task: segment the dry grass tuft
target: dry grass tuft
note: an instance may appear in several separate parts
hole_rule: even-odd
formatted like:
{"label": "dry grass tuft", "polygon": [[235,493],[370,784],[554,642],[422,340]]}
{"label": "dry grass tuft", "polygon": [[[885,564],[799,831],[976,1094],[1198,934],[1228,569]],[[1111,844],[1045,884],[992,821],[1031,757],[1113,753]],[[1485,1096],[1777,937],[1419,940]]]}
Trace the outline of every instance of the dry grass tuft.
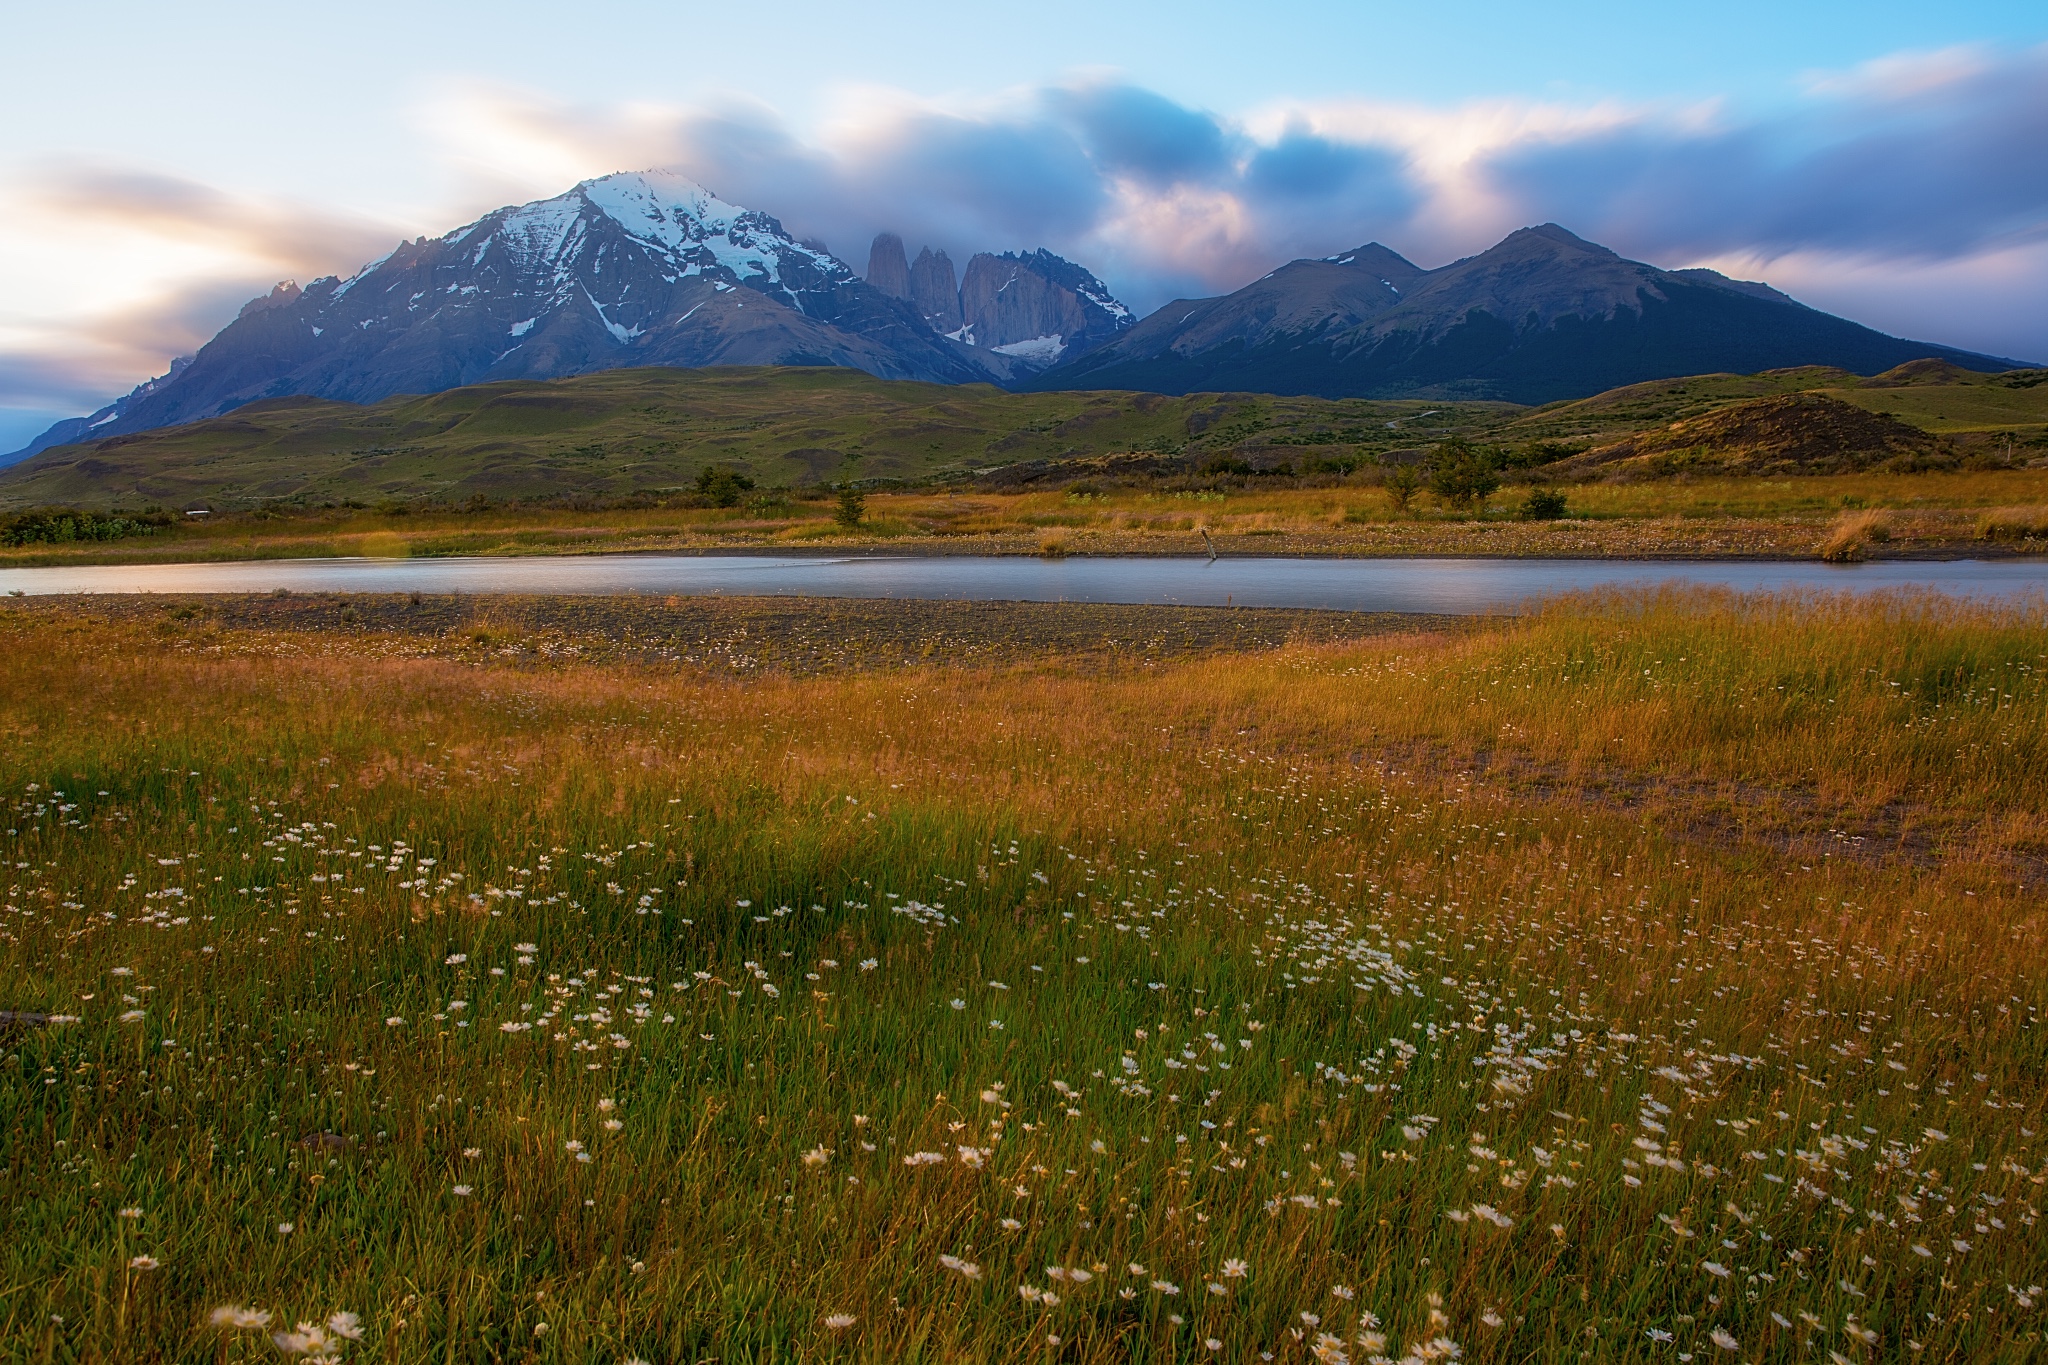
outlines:
{"label": "dry grass tuft", "polygon": [[1891,533],[1890,514],[1885,508],[1843,512],[1831,526],[1828,535],[1819,548],[1819,557],[1825,562],[1838,563],[1859,560],[1866,556],[1872,543],[1888,541]]}

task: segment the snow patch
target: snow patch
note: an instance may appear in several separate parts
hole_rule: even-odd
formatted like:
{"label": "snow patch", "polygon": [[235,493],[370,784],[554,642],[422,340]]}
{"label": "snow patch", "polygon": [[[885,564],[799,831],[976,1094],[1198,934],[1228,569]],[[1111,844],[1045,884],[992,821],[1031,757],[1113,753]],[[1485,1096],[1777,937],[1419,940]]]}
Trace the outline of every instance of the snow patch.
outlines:
{"label": "snow patch", "polygon": [[1035,364],[1049,366],[1057,361],[1066,348],[1062,334],[1050,334],[991,348],[994,353]]}
{"label": "snow patch", "polygon": [[509,335],[515,338],[520,338],[527,334],[535,324],[538,318],[530,318],[514,323],[509,330]]}

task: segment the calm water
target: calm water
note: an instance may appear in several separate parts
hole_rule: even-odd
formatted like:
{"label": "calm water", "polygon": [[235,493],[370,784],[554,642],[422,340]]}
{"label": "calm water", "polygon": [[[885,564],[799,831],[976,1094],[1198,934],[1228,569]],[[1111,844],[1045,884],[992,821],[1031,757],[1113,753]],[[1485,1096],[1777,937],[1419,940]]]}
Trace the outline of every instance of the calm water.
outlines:
{"label": "calm water", "polygon": [[1667,583],[1720,586],[1743,590],[1818,589],[1843,592],[1925,587],[1960,596],[2007,601],[2048,593],[2048,559],[1891,562],[1836,567],[1814,563],[1461,559],[1102,559],[1084,558],[608,555],[582,557],[288,560],[207,564],[0,569],[0,592],[51,593],[363,592],[750,595],[1262,606],[1371,611],[1470,613],[1506,609],[1534,599],[1582,589]]}

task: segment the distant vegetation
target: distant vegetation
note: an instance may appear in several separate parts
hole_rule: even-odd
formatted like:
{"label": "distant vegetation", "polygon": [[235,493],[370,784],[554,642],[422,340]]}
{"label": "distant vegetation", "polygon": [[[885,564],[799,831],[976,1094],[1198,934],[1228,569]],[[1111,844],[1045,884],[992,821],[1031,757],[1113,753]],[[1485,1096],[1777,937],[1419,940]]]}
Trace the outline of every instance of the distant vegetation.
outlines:
{"label": "distant vegetation", "polygon": [[1818,368],[1661,381],[1531,410],[1503,403],[1335,401],[1250,394],[1004,393],[991,387],[887,382],[848,369],[623,369],[563,381],[486,384],[362,407],[304,397],[259,402],[212,421],[50,450],[0,475],[0,507],[63,504],[103,509],[121,501],[226,508],[355,504],[393,508],[492,502],[736,507],[753,490],[982,485],[995,488],[1074,478],[1214,484],[1384,482],[1394,467],[1423,463],[1454,502],[1485,482],[1487,469],[1506,482],[1681,478],[2021,466],[2048,458],[2048,370],[1983,375],[1925,361],[1872,378]]}
{"label": "distant vegetation", "polygon": [[0,546],[54,545],[113,541],[156,532],[174,523],[177,518],[158,509],[136,512],[101,512],[63,507],[36,507],[0,519]]}

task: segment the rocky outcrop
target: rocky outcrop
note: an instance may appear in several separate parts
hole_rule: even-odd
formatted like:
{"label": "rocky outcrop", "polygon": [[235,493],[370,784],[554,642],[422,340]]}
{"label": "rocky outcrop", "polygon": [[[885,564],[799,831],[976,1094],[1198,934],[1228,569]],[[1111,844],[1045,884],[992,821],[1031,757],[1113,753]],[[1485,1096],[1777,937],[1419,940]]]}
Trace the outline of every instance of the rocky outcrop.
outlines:
{"label": "rocky outcrop", "polygon": [[960,297],[953,265],[946,252],[924,247],[910,268],[909,298],[935,331],[950,336],[960,333],[963,325]]}
{"label": "rocky outcrop", "polygon": [[885,232],[874,237],[870,250],[866,280],[870,285],[893,297],[907,299],[912,297],[910,273],[904,243],[897,234]]}
{"label": "rocky outcrop", "polygon": [[960,310],[972,342],[979,347],[1043,365],[1091,350],[1133,325],[1133,316],[1088,270],[1042,249],[1030,253],[978,254],[970,260],[960,288]]}

